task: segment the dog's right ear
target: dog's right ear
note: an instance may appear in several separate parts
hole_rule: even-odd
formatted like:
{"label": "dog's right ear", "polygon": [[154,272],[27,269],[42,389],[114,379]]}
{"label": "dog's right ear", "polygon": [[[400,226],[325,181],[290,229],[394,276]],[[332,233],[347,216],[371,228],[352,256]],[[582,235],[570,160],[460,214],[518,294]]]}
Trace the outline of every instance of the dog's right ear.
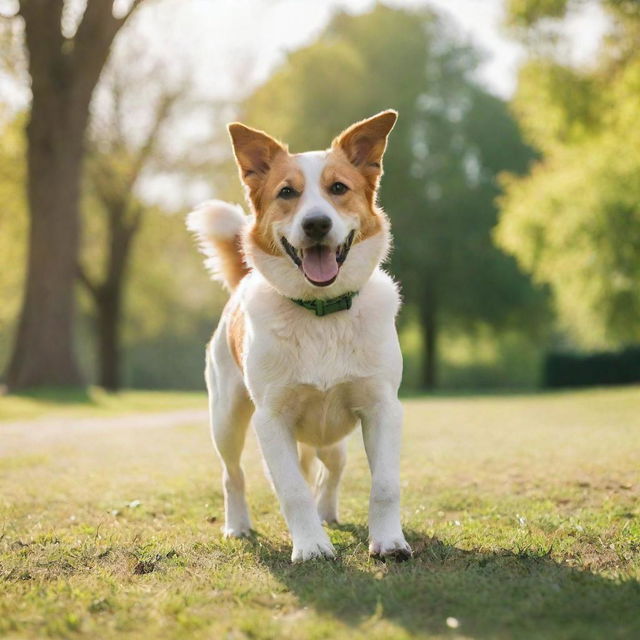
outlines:
{"label": "dog's right ear", "polygon": [[235,122],[228,125],[228,129],[231,139],[236,161],[240,170],[241,179],[247,186],[251,193],[255,192],[260,186],[271,167],[275,158],[281,153],[287,153],[286,147],[264,132],[248,127],[240,123]]}

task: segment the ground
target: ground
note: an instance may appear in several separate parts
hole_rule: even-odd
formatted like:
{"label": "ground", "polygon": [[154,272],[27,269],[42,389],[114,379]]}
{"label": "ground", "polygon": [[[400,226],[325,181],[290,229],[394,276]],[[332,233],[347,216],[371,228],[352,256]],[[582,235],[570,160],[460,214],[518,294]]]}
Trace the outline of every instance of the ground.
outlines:
{"label": "ground", "polygon": [[403,522],[416,556],[410,562],[384,563],[368,558],[365,526],[369,478],[359,434],[350,439],[350,459],[343,489],[342,524],[329,530],[339,559],[291,566],[289,539],[251,436],[244,463],[256,534],[249,540],[224,540],[220,535],[223,513],[219,471],[204,422],[205,397],[192,395],[187,402],[157,404],[164,414],[94,416],[88,407],[68,419],[64,408],[55,410],[56,422],[42,418],[30,424],[13,408],[21,423],[0,422],[0,634],[12,638],[292,638],[349,638],[608,639],[640,637],[640,387],[534,395],[436,397],[407,400],[403,462]]}

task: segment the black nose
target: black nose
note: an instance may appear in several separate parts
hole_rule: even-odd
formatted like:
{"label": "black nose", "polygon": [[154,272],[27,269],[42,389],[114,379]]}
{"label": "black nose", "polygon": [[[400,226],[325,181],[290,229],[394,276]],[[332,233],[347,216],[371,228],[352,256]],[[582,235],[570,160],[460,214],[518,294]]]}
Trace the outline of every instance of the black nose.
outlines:
{"label": "black nose", "polygon": [[315,240],[319,240],[325,236],[328,233],[332,226],[332,221],[327,215],[321,214],[311,214],[304,219],[302,223],[303,230],[307,236]]}

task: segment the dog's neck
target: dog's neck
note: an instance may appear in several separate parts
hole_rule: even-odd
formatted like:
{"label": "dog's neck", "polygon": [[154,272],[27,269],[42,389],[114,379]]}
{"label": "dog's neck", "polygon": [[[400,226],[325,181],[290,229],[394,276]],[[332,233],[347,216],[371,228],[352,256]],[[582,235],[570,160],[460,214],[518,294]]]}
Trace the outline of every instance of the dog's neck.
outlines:
{"label": "dog's neck", "polygon": [[357,292],[348,292],[340,296],[330,299],[319,299],[317,298],[310,300],[290,299],[296,304],[314,313],[319,317],[326,316],[336,312],[350,310],[353,298],[359,293]]}

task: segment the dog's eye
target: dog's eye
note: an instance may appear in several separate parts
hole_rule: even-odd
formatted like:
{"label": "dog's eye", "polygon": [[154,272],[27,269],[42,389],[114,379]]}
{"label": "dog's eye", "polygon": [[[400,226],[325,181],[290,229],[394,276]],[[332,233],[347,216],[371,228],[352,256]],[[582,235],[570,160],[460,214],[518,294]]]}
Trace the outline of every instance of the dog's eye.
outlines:
{"label": "dog's eye", "polygon": [[285,186],[278,192],[278,197],[284,199],[291,199],[296,197],[299,195],[297,191],[291,187]]}
{"label": "dog's eye", "polygon": [[341,182],[334,182],[330,187],[330,192],[334,195],[341,195],[347,192],[349,188],[343,183]]}

